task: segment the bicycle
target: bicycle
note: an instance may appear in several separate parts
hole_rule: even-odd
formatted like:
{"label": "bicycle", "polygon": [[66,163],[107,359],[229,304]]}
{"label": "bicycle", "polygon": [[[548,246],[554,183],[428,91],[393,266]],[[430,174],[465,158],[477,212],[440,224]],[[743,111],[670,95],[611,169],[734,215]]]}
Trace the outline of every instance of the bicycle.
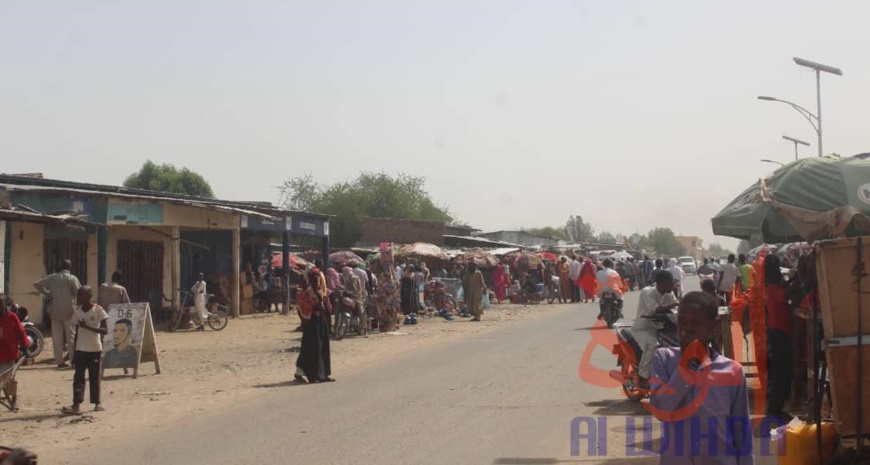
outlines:
{"label": "bicycle", "polygon": [[[174,311],[176,314],[170,322],[169,327],[170,332],[177,331],[182,325],[191,321],[193,313],[193,294],[181,289],[177,289],[180,293],[182,305],[182,309]],[[229,317],[229,309],[226,304],[212,303],[211,305],[207,305],[205,318],[206,322],[213,330],[218,331],[222,330],[227,326]],[[205,294],[207,301],[211,301],[215,296],[212,294]],[[186,305],[189,300],[192,305]]]}

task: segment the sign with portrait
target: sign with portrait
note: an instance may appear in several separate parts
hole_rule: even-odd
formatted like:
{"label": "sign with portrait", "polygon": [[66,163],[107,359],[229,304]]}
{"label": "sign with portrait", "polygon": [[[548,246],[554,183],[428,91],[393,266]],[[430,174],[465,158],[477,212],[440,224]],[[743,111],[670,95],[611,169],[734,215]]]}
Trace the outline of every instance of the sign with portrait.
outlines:
{"label": "sign with portrait", "polygon": [[155,362],[156,373],[160,374],[159,359],[153,325],[148,302],[141,303],[113,304],[106,310],[109,316],[107,326],[108,332],[103,341],[103,353],[102,370],[111,369],[124,369],[125,375],[131,368],[135,379],[138,374],[138,369],[141,363],[150,362]]}

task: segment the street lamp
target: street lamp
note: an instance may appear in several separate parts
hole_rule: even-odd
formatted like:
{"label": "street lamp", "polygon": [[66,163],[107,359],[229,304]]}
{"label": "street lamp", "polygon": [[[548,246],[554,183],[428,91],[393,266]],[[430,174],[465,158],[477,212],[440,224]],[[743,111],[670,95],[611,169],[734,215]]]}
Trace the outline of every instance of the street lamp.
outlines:
{"label": "street lamp", "polygon": [[810,144],[806,142],[787,136],[783,135],[782,138],[786,140],[794,143],[795,149],[795,159],[797,162],[798,158],[798,144],[806,146],[809,146]]}
{"label": "street lamp", "polygon": [[817,112],[815,115],[804,108],[791,102],[767,96],[758,96],[760,100],[781,102],[790,105],[809,121],[817,133],[818,139],[818,151],[819,157],[823,157],[822,134],[821,101],[820,92],[820,75],[822,71],[840,76],[843,74],[840,69],[795,57],[794,61],[797,65],[809,68],[815,71],[816,75],[817,93]]}
{"label": "street lamp", "polygon": [[783,163],[772,160],[766,159],[762,159],[759,161],[769,163],[776,164],[782,167],[785,166]]}

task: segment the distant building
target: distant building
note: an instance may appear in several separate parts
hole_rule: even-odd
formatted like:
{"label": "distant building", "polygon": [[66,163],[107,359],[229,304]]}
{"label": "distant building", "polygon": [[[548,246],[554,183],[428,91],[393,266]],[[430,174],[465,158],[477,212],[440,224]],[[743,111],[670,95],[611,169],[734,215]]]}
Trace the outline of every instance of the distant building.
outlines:
{"label": "distant building", "polygon": [[461,236],[466,237],[471,236],[475,233],[481,230],[467,226],[455,225],[445,225],[444,229],[446,235],[457,236]]}
{"label": "distant building", "polygon": [[547,236],[535,235],[525,231],[513,231],[504,230],[480,234],[476,236],[502,242],[521,245],[526,247],[543,246],[558,246],[560,243],[560,238],[553,236]]}
{"label": "distant building", "polygon": [[675,236],[676,240],[682,245],[686,252],[686,255],[691,256],[696,259],[702,258],[705,252],[703,248],[703,241],[701,238],[694,236]]}
{"label": "distant building", "polygon": [[376,246],[383,242],[392,242],[400,244],[408,244],[418,242],[424,242],[439,246],[444,246],[445,225],[442,221],[426,221],[383,218],[364,217],[360,219],[361,239],[355,244],[357,247]]}

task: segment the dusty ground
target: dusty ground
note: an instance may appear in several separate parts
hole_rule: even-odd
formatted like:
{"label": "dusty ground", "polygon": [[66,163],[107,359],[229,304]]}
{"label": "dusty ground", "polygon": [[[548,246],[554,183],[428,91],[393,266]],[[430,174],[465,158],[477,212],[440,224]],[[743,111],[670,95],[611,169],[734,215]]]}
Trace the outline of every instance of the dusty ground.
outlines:
{"label": "dusty ground", "polygon": [[[59,463],[65,449],[87,447],[96,443],[96,438],[117,437],[120,430],[125,438],[190,418],[198,412],[248,400],[262,395],[292,380],[301,334],[292,330],[299,324],[295,313],[289,316],[273,313],[247,316],[231,320],[223,332],[156,332],[162,372],[157,376],[152,363],[141,365],[138,380],[123,374],[121,370],[107,371],[103,382],[103,403],[107,410],[99,413],[89,412],[78,417],[62,416],[60,408],[71,403],[73,370],[54,368],[49,342],[35,365],[22,368],[18,375],[20,412],[0,411],[0,444],[25,446],[37,450],[43,459],[56,459],[45,463]],[[485,312],[482,323],[474,323],[461,318],[451,321],[436,317],[429,320],[422,318],[417,326],[400,326],[396,333],[374,333],[366,339],[356,336],[331,343],[333,376],[340,382],[343,375],[383,360],[402,352],[449,342],[544,314],[550,305],[496,305]]]}

